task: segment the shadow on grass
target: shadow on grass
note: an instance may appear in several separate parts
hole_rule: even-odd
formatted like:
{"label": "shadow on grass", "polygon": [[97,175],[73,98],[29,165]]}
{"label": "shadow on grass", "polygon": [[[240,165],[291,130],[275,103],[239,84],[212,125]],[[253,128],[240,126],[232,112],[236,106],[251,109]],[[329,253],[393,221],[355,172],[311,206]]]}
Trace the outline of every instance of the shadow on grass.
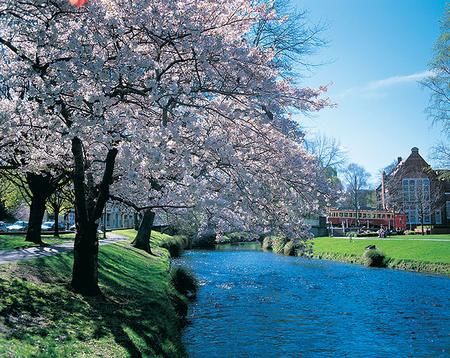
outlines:
{"label": "shadow on grass", "polygon": [[99,278],[104,297],[86,298],[67,290],[72,266],[72,254],[68,253],[21,263],[15,269],[13,278],[0,273],[0,344],[2,344],[1,336],[7,339],[12,338],[36,348],[40,354],[55,355],[72,352],[95,354],[97,349],[112,356],[119,356],[119,350],[131,357],[152,356],[186,356],[180,341],[180,323],[171,301],[175,293],[168,284],[167,262],[118,245],[110,245],[101,249]]}

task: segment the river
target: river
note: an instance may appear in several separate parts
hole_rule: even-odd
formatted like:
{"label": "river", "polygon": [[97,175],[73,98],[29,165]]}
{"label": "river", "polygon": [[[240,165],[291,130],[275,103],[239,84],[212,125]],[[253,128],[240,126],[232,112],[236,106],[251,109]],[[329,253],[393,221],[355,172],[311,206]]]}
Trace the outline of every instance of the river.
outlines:
{"label": "river", "polygon": [[196,275],[200,282],[198,297],[190,306],[189,323],[185,329],[183,339],[190,357],[341,357],[405,357],[409,356],[448,357],[450,346],[450,278],[388,269],[365,268],[361,266],[322,260],[311,260],[268,253],[249,246],[234,246],[212,251],[195,250],[187,251],[181,259],[175,260],[173,264],[187,267]]}

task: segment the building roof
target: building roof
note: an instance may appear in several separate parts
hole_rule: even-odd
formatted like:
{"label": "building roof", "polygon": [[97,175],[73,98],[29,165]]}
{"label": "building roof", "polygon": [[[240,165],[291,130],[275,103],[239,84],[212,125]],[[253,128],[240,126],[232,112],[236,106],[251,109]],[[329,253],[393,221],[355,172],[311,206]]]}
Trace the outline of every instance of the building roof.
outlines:
{"label": "building roof", "polygon": [[[407,171],[402,174],[408,174],[409,171],[413,172],[417,172],[418,167],[423,171],[424,175],[426,175],[426,170],[432,169],[430,166],[423,158],[419,153],[419,149],[416,147],[411,148],[411,153],[405,160],[401,160],[400,161],[401,157],[397,158],[399,159],[397,164],[393,171],[389,174],[386,174],[386,180],[390,177],[395,177],[398,173]],[[381,189],[381,183],[377,188],[377,190]]]}

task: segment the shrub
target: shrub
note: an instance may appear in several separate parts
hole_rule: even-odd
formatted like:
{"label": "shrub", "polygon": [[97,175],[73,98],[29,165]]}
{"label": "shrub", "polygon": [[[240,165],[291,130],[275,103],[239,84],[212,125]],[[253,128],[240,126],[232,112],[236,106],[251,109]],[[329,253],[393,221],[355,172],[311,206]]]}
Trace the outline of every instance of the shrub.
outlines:
{"label": "shrub", "polygon": [[313,257],[313,246],[314,242],[312,240],[302,241],[298,240],[296,246],[296,254],[297,256],[301,256],[311,258]]}
{"label": "shrub", "polygon": [[263,239],[262,248],[265,250],[272,250],[272,238],[270,237],[266,237]]}
{"label": "shrub", "polygon": [[284,253],[283,252],[284,247],[287,242],[287,239],[283,237],[273,237],[272,240],[272,248],[273,252],[280,254]]}
{"label": "shrub", "polygon": [[184,268],[180,267],[175,267],[170,270],[171,280],[172,284],[178,292],[186,297],[191,298],[195,298],[198,288],[198,283],[196,279],[191,272]]}
{"label": "shrub", "polygon": [[224,234],[221,238],[217,240],[219,244],[230,243],[247,242],[251,242],[256,240],[255,236],[249,233],[245,232],[229,232],[231,233]]}
{"label": "shrub", "polygon": [[166,240],[160,244],[160,247],[164,248],[168,250],[171,257],[179,257],[181,254],[183,250],[180,244],[180,243],[170,239],[171,240]]}
{"label": "shrub", "polygon": [[291,256],[295,256],[296,254],[298,244],[294,243],[294,241],[293,240],[289,240],[284,246],[283,251],[284,255]]}
{"label": "shrub", "polygon": [[188,240],[186,236],[178,235],[177,235],[164,240],[160,245],[160,247],[162,247],[168,250],[170,254],[171,257],[178,257],[182,254],[184,249],[188,246]]}
{"label": "shrub", "polygon": [[376,249],[366,249],[363,255],[363,260],[366,266],[371,267],[385,267],[386,265],[386,258],[384,254],[382,252],[375,248]]}

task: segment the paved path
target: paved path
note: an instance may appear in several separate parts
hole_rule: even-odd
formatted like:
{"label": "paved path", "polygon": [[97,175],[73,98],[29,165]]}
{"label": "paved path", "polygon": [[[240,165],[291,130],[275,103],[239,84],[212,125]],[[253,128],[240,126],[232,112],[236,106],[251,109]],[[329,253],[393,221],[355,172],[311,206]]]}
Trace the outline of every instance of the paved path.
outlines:
{"label": "paved path", "polygon": [[[0,250],[0,264],[4,264],[11,263],[16,261],[49,256],[65,252],[68,252],[73,250],[74,243],[72,242],[65,243],[42,247],[32,247],[23,249],[5,250]],[[126,237],[114,234],[107,234],[108,238],[103,240],[99,240],[100,246],[111,244],[117,242],[129,240]]]}

